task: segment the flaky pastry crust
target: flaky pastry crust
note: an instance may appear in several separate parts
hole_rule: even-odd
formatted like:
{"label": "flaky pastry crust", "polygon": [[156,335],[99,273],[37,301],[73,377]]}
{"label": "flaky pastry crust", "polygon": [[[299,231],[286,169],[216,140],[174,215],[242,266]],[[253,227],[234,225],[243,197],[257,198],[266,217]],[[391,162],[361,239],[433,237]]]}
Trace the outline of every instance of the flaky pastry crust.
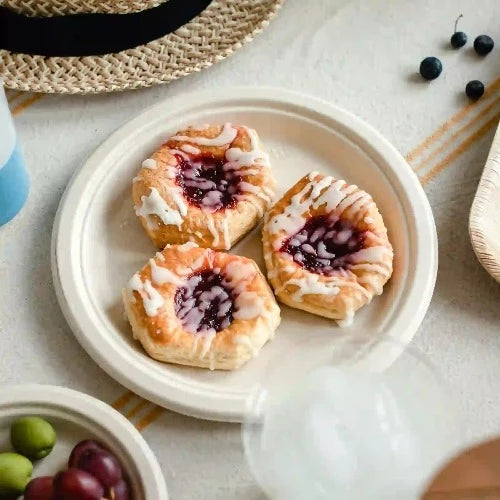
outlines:
{"label": "flaky pastry crust", "polygon": [[[240,256],[218,252],[188,243],[183,245],[168,245],[160,252],[130,280],[129,285],[122,292],[126,313],[132,327],[134,338],[140,341],[145,350],[151,357],[160,361],[213,369],[233,370],[239,367],[255,356],[266,342],[273,337],[280,322],[280,311],[270,287],[254,261]],[[222,273],[229,288],[233,290],[234,316],[229,326],[217,332],[207,332],[193,333],[180,318],[176,310],[175,300],[178,289],[194,274],[210,270]]]}
{"label": "flaky pastry crust", "polygon": [[[146,232],[156,246],[161,249],[167,244],[180,244],[191,241],[203,247],[217,249],[229,249],[254,227],[272,203],[274,197],[275,181],[272,175],[268,156],[263,150],[256,132],[244,126],[226,125],[208,125],[203,128],[191,128],[177,132],[150,157],[142,163],[142,167],[133,183],[133,199],[136,212]],[[196,205],[186,197],[179,176],[185,161],[194,162],[210,157],[225,163],[223,167],[231,177],[237,174],[242,177],[234,203],[226,208],[215,209]]]}
{"label": "flaky pastry crust", "polygon": [[[371,301],[374,295],[381,294],[392,273],[393,252],[382,217],[370,195],[353,185],[313,172],[300,180],[277,202],[267,215],[263,229],[263,249],[269,279],[279,300],[286,305],[349,324],[357,310]],[[336,266],[338,262],[326,273],[314,272],[295,260],[294,256],[283,250],[294,234],[304,234],[305,223],[313,217],[323,217],[346,220],[352,229],[351,234],[360,234],[361,248],[342,258],[342,265]],[[307,251],[313,252],[315,258],[319,258],[314,250],[309,244]],[[296,245],[304,245],[309,241],[295,242]],[[321,251],[329,257],[324,244]],[[334,261],[325,259],[325,266]]]}

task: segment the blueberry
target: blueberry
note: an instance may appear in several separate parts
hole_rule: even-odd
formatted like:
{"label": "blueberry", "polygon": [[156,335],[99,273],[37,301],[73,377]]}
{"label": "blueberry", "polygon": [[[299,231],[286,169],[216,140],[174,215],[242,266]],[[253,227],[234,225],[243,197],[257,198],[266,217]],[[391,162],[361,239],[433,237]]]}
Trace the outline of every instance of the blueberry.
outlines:
{"label": "blueberry", "polygon": [[467,41],[467,37],[466,33],[462,32],[457,32],[457,26],[459,21],[463,16],[463,14],[460,14],[455,21],[454,29],[454,33],[451,38],[450,42],[453,48],[459,48],[465,45]]}
{"label": "blueberry", "polygon": [[474,48],[476,52],[480,55],[485,55],[492,51],[494,46],[494,42],[490,36],[486,35],[479,35],[474,41]]}
{"label": "blueberry", "polygon": [[467,37],[466,33],[459,31],[461,32],[455,32],[451,37],[450,42],[453,48],[459,48],[465,45],[467,41]]}
{"label": "blueberry", "polygon": [[482,82],[477,80],[472,80],[467,83],[465,91],[467,96],[472,99],[476,100],[478,99],[483,95],[484,91],[484,86]]}
{"label": "blueberry", "polygon": [[442,70],[442,63],[438,58],[434,57],[428,57],[423,59],[420,65],[420,73],[424,78],[428,80],[432,80],[436,78],[441,74]]}

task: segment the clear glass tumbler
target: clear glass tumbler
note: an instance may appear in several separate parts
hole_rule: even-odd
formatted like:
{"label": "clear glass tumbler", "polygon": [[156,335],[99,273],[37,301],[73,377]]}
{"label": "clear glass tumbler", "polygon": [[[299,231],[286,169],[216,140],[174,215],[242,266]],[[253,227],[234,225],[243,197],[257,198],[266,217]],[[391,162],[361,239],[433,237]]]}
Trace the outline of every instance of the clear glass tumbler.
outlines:
{"label": "clear glass tumbler", "polygon": [[27,198],[29,190],[29,179],[24,160],[17,138],[13,122],[4,91],[2,82],[0,79],[0,226],[10,221],[22,208]]}
{"label": "clear glass tumbler", "polygon": [[457,449],[460,424],[455,406],[436,372],[421,353],[389,338],[377,339],[345,335],[335,339],[321,350],[313,348],[306,342],[282,354],[281,360],[262,374],[261,382],[255,387],[247,403],[247,413],[242,432],[246,458],[255,477],[270,498],[281,500],[404,500],[417,499],[434,473]]}

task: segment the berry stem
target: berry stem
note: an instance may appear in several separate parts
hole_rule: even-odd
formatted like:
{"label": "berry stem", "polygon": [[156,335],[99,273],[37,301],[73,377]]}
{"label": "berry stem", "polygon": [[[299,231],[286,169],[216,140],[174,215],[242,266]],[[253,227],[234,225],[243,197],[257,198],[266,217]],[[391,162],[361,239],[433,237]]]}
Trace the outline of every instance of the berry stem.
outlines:
{"label": "berry stem", "polygon": [[458,22],[463,16],[463,14],[460,14],[457,18],[455,22],[454,28],[454,32],[458,31],[457,30],[457,26]]}

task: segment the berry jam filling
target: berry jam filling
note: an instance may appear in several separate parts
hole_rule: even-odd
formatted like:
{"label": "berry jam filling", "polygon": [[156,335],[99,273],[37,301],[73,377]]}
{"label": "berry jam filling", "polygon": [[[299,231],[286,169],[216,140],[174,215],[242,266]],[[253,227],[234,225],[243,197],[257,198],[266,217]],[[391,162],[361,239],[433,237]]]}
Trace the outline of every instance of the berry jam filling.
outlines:
{"label": "berry jam filling", "polygon": [[347,267],[349,263],[349,256],[362,248],[366,236],[365,232],[358,231],[347,221],[336,217],[316,216],[308,220],[301,230],[286,240],[279,250],[291,255],[294,261],[309,271],[325,275],[331,274],[334,270]]}
{"label": "berry jam filling", "polygon": [[240,186],[242,178],[231,164],[227,163],[223,160],[216,159],[209,156],[200,156],[193,158],[185,158],[177,154],[176,156],[180,168],[176,177],[176,182],[183,190],[184,196],[191,204],[212,212],[227,208],[233,208],[236,203],[236,195],[241,193]]}
{"label": "berry jam filling", "polygon": [[185,285],[177,289],[174,300],[175,311],[185,330],[191,333],[216,333],[228,327],[233,320],[234,302],[231,289],[224,284],[224,277],[218,272],[210,270],[191,275],[187,280]]}

